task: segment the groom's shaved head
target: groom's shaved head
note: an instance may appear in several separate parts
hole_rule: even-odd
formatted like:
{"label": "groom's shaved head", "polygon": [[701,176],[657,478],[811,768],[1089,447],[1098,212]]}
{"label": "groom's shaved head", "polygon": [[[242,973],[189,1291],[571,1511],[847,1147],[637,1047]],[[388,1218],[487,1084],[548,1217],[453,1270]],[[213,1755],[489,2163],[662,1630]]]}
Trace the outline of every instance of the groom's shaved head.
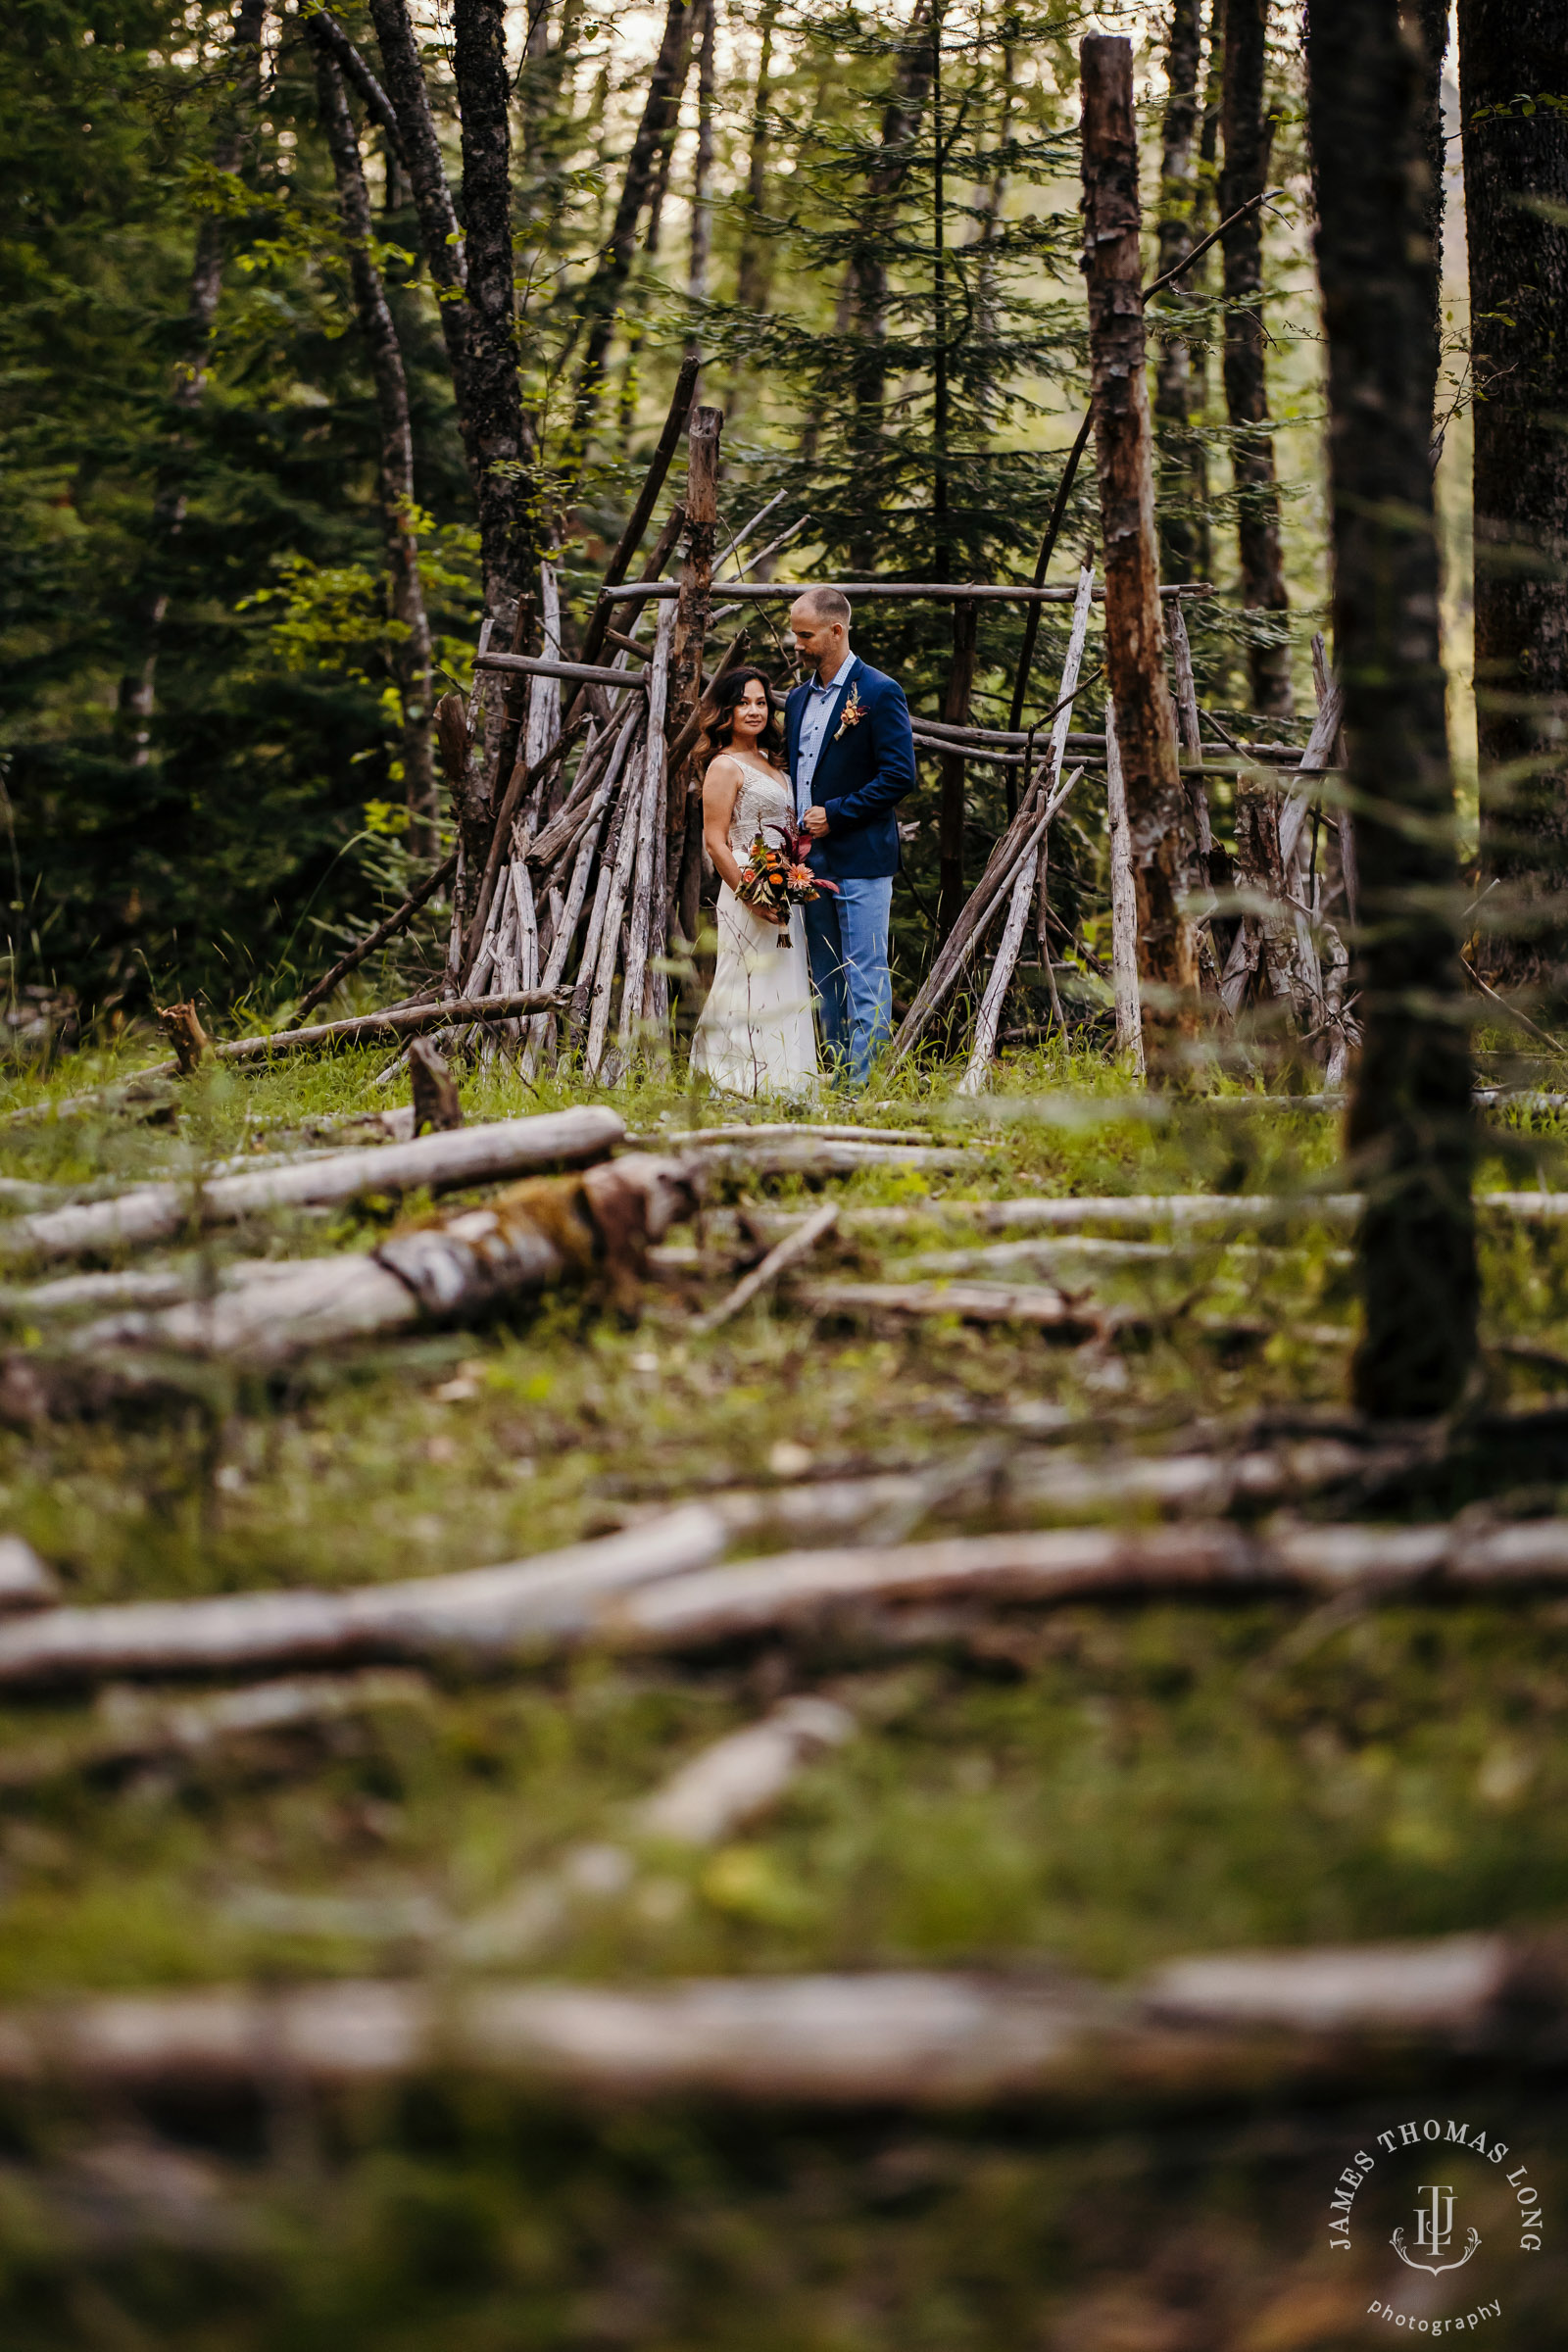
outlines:
{"label": "groom's shaved head", "polygon": [[802,666],[815,669],[819,679],[825,682],[836,674],[848,653],[851,611],[849,600],[836,588],[826,586],[802,589],[790,608],[789,623]]}
{"label": "groom's shaved head", "polygon": [[839,590],[829,585],[806,588],[796,601],[796,609],[804,607],[816,618],[831,624],[841,625],[848,630],[852,616],[852,609],[848,598]]}

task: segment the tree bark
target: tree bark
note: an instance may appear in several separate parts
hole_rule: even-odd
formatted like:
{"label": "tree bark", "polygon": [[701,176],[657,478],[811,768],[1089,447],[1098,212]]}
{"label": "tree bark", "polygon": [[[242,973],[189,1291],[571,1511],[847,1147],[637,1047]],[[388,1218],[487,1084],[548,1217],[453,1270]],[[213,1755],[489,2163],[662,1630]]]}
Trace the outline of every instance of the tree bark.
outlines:
{"label": "tree bark", "polygon": [[570,441],[571,463],[580,466],[592,435],[617,306],[632,265],[637,222],[650,193],[662,143],[675,120],[685,82],[695,9],[692,0],[669,0],[661,45],[649,80],[644,110],[632,146],[610,237],[577,303],[577,316],[586,327],[585,347],[577,378]]}
{"label": "tree bark", "polygon": [[[694,307],[708,299],[712,220],[713,120],[715,93],[715,0],[699,0],[702,16],[698,83],[698,119],[693,167],[688,295]],[[687,345],[688,354],[700,352],[701,335],[694,316]],[[700,377],[693,397],[700,399]]]}
{"label": "tree bark", "polygon": [[[1278,492],[1267,397],[1264,352],[1261,209],[1255,205],[1226,230],[1223,241],[1226,322],[1223,373],[1228,415],[1233,433],[1232,464],[1238,498],[1238,533],[1244,605],[1250,611],[1285,615],[1289,603],[1281,554]],[[1269,0],[1227,0],[1223,109],[1225,158],[1218,202],[1223,220],[1265,188],[1273,125],[1264,117],[1265,45]],[[1255,712],[1286,717],[1294,711],[1288,642],[1249,647],[1250,691]]]}
{"label": "tree bark", "polygon": [[[129,660],[119,688],[118,709],[130,765],[145,766],[151,759],[151,729],[162,630],[170,599],[170,558],[186,514],[190,453],[188,423],[200,408],[206,388],[213,330],[222,283],[225,229],[220,217],[208,212],[199,225],[186,317],[185,348],[175,368],[171,393],[175,427],[171,447],[159,470],[148,533],[147,555],[132,603],[128,633]],[[267,0],[240,0],[232,31],[231,80],[219,121],[212,161],[219,173],[234,174],[241,159],[243,112],[256,99]]]}
{"label": "tree bark", "polygon": [[746,205],[737,267],[737,304],[743,309],[760,310],[765,306],[770,272],[760,226],[764,211],[769,141],[768,109],[771,97],[771,74],[773,40],[781,0],[764,0],[759,23],[760,54],[748,157]]}
{"label": "tree bark", "polygon": [[[688,435],[688,472],[686,492],[686,551],[681,575],[669,677],[668,735],[678,737],[696,710],[703,689],[703,648],[708,628],[717,517],[717,489],[723,412],[701,405],[693,411]],[[696,929],[695,881],[701,877],[696,856],[701,830],[701,776],[693,750],[667,777],[665,874],[674,878],[681,931],[690,942]]]}
{"label": "tree bark", "polygon": [[480,506],[485,465],[472,415],[468,368],[470,322],[466,299],[466,258],[407,0],[368,0],[389,96],[396,112],[403,156],[419,222],[420,239],[446,345],[459,424],[476,511]]}
{"label": "tree bark", "polygon": [[1454,911],[1457,865],[1439,627],[1440,584],[1429,442],[1434,356],[1431,257],[1420,214],[1420,88],[1417,63],[1401,37],[1397,0],[1312,0],[1308,38],[1309,119],[1319,185],[1318,264],[1328,343],[1336,640],[1357,820],[1362,921],[1355,959],[1364,1041],[1347,1130],[1368,1192],[1356,1242],[1366,1323],[1352,1371],[1356,1404],[1379,1418],[1413,1418],[1445,1412],[1461,1396],[1475,1357],[1478,1288],[1472,1198],[1471,1070]]}
{"label": "tree bark", "polygon": [[1419,132],[1423,169],[1420,206],[1432,258],[1433,332],[1439,358],[1442,344],[1442,259],[1446,153],[1442,102],[1443,74],[1449,32],[1449,0],[1402,0],[1401,15],[1407,37],[1418,47],[1421,63],[1421,95]]}
{"label": "tree bark", "polygon": [[1508,902],[1504,924],[1485,942],[1486,970],[1498,984],[1547,986],[1558,1008],[1568,952],[1568,769],[1564,717],[1568,697],[1568,129],[1562,14],[1554,0],[1460,0],[1458,26],[1474,365],[1475,666],[1482,784],[1482,864]]}
{"label": "tree bark", "polygon": [[1153,510],[1152,454],[1141,284],[1138,156],[1133,107],[1131,43],[1121,36],[1090,35],[1082,43],[1084,203],[1095,435],[1104,551],[1106,663],[1121,760],[1137,903],[1140,976],[1146,985],[1146,1045],[1157,1061],[1159,1043],[1191,1032],[1197,1020],[1197,964],[1193,926],[1180,907],[1195,859],[1190,816],[1179,770],[1176,714],[1165,674]]}
{"label": "tree bark", "polygon": [[[1206,471],[1202,450],[1192,432],[1193,371],[1190,345],[1174,322],[1160,331],[1154,409],[1160,459],[1161,490],[1159,520],[1162,578],[1175,583],[1199,578],[1196,510],[1206,496]],[[1161,197],[1156,276],[1179,267],[1193,250],[1197,181],[1195,169],[1200,41],[1200,0],[1172,0],[1167,61],[1167,94],[1162,133]],[[1174,285],[1160,298],[1162,310],[1176,318],[1191,302],[1191,290]]]}
{"label": "tree bark", "polygon": [[[478,506],[486,610],[499,620],[512,618],[530,596],[540,555],[541,526],[531,440],[521,409],[513,253],[508,74],[504,0],[454,0],[454,67],[461,110],[464,212],[466,236],[467,385],[473,439],[479,462]],[[520,649],[524,630],[514,625],[514,636]]]}
{"label": "tree bark", "polygon": [[421,858],[429,853],[438,810],[433,751],[432,650],[413,520],[415,510],[414,454],[407,385],[397,331],[373,256],[373,223],[358,137],[347,99],[342,72],[329,41],[313,29],[320,118],[332,160],[357,312],[374,380],[380,438],[378,475],[392,615],[400,634],[392,655],[401,705],[406,796],[411,822],[411,849]]}

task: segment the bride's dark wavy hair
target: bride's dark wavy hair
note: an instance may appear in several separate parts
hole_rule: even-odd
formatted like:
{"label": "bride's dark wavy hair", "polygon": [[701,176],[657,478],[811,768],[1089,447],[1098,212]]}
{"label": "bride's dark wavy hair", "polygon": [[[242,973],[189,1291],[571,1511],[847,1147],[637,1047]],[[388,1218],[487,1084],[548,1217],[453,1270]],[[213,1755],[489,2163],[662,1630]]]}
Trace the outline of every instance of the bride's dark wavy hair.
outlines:
{"label": "bride's dark wavy hair", "polygon": [[704,773],[714,757],[730,749],[733,714],[748,685],[755,680],[763,685],[769,715],[756,747],[775,766],[781,765],[784,744],[777,698],[771,679],[759,667],[743,664],[720,674],[710,689],[703,703],[704,727],[698,752]]}

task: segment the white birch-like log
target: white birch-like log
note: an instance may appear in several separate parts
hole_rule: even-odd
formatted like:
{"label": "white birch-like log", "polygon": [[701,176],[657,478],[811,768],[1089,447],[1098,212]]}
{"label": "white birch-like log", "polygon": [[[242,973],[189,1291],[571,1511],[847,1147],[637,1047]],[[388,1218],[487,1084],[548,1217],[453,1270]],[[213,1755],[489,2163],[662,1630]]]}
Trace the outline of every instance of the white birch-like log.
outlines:
{"label": "white birch-like log", "polygon": [[[985,1090],[994,1061],[1002,1011],[1022,946],[1031,896],[1039,893],[1041,954],[1049,971],[1050,952],[1045,912],[1049,871],[1049,818],[1033,860],[1026,860],[1012,886],[1009,906],[990,980],[982,1001],[970,1059],[957,1091],[970,1096]],[[1053,815],[1081,770],[1062,788],[1061,772],[1071,718],[1070,699],[1077,691],[1093,594],[1094,566],[1081,566],[1050,749],[1044,795]],[[1054,981],[1051,975],[1052,1003],[1056,1004]]]}
{"label": "white birch-like log", "polygon": [[608,1105],[583,1107],[424,1136],[411,1142],[310,1156],[297,1163],[200,1184],[162,1183],[137,1188],[116,1199],[16,1219],[0,1233],[0,1246],[8,1255],[52,1257],[152,1244],[172,1238],[187,1227],[234,1222],[251,1213],[304,1204],[332,1204],[371,1192],[397,1194],[426,1187],[439,1190],[491,1182],[546,1168],[582,1166],[604,1157],[624,1135],[623,1122]]}
{"label": "white birch-like log", "polygon": [[[420,1325],[468,1323],[564,1280],[573,1269],[556,1235],[536,1222],[529,1207],[506,1200],[410,1230],[396,1231],[370,1252],[235,1267],[213,1295],[101,1320],[73,1335],[67,1351],[92,1362],[130,1348],[236,1359],[254,1367],[272,1367],[350,1339],[389,1335]],[[696,1199],[681,1161],[637,1153],[590,1171],[584,1182],[590,1215],[612,1202],[612,1225],[636,1217],[643,1241],[658,1241]],[[7,1367],[13,1377],[31,1360],[24,1356]]]}
{"label": "white birch-like log", "polygon": [[1478,2048],[1516,2065],[1537,2059],[1568,2011],[1562,1965],[1540,1937],[1472,1934],[1413,1942],[1206,1954],[1167,1964],[1123,1991],[1049,1973],[893,1971],[678,1981],[643,1987],[511,1983],[422,1984],[384,1979],[89,1996],[0,2010],[0,2082],[26,2091],[54,2082],[99,2098],[177,2093],[253,2098],[274,2092],[280,2079],[324,2095],[457,2074],[615,2107],[634,2100],[720,2098],[793,2108],[971,2110],[988,2102],[1091,2112],[1115,2099],[1157,2110],[1300,2096],[1363,2098],[1372,2085],[1406,2095],[1414,2067],[1472,2061]]}
{"label": "white birch-like log", "polygon": [[1113,988],[1118,1051],[1131,1056],[1138,1074],[1144,1074],[1146,1066],[1139,993],[1136,890],[1132,867],[1131,836],[1119,751],[1117,747],[1113,705],[1106,699],[1106,744],[1112,928]]}
{"label": "white birch-like log", "polygon": [[666,752],[664,733],[670,662],[677,608],[671,603],[660,611],[653,658],[649,669],[648,737],[636,837],[630,922],[617,1042],[622,1060],[631,1054],[642,1022],[657,864],[656,842],[663,827]]}
{"label": "white birch-like log", "polygon": [[604,906],[597,963],[590,1000],[584,1068],[589,1078],[598,1079],[605,1059],[615,970],[621,954],[623,916],[631,887],[637,850],[649,747],[645,737],[640,760],[628,771],[623,793],[623,811],[619,838]]}
{"label": "white birch-like log", "polygon": [[[556,678],[536,674],[531,681],[526,725],[523,766],[529,770],[545,758],[559,737],[561,720],[561,681]],[[547,562],[541,564],[542,658],[555,663],[561,660],[561,612],[559,582],[555,567]]]}
{"label": "white birch-like log", "polygon": [[[1013,885],[1006,919],[977,1018],[976,1034],[969,1063],[956,1091],[968,1097],[983,1092],[989,1083],[1004,1003],[1023,944],[1032,897],[1042,883],[1049,841],[1049,817],[1042,828],[1039,867],[1027,857],[1022,862]],[[1052,807],[1057,807],[1084,771],[1075,769]]]}
{"label": "white birch-like log", "polygon": [[113,1608],[53,1608],[0,1629],[0,1688],[98,1682],[126,1676],[250,1672],[269,1667],[409,1658],[496,1658],[589,1632],[603,1598],[646,1580],[690,1571],[721,1557],[728,1536],[718,1515],[701,1504],[687,1504],[630,1530],[521,1561],[346,1592],[273,1590],[194,1601],[141,1602]]}

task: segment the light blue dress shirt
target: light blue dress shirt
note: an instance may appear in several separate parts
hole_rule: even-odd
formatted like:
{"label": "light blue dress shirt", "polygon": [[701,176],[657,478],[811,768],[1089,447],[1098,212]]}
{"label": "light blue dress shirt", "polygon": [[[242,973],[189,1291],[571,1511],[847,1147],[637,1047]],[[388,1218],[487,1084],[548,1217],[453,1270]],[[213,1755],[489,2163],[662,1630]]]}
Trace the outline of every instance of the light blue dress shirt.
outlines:
{"label": "light blue dress shirt", "polygon": [[811,784],[827,735],[828,720],[835,698],[858,664],[859,659],[849,653],[831,680],[825,686],[815,679],[811,682],[798,739],[795,785],[798,819],[803,819],[811,804]]}

